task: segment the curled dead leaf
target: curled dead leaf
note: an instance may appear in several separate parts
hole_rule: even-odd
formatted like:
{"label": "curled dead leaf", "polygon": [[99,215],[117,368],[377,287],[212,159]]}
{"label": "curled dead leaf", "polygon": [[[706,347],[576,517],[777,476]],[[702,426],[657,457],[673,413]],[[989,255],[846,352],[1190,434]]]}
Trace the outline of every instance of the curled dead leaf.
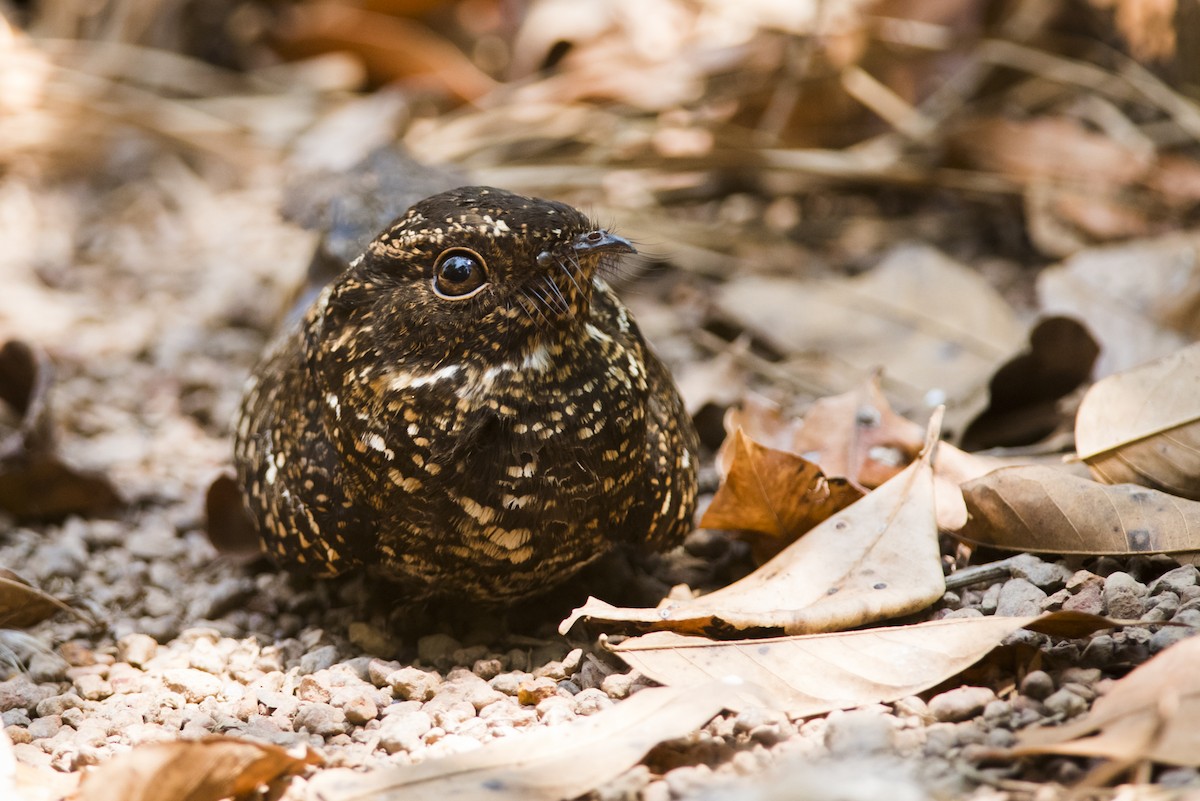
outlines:
{"label": "curled dead leaf", "polygon": [[0,628],[27,628],[51,617],[61,611],[66,611],[85,619],[84,615],[65,603],[34,587],[14,572],[0,568]]}
{"label": "curled dead leaf", "polygon": [[1057,401],[1080,387],[1090,376],[1100,349],[1085,326],[1070,317],[1054,316],[1041,319],[1029,333],[1029,347],[998,369],[989,383],[989,405],[967,428],[961,439],[961,446],[969,451],[1001,446],[1016,446],[1033,444],[1053,433],[1065,422]]}
{"label": "curled dead leaf", "polygon": [[819,523],[862,497],[863,493],[844,479],[828,479],[817,465],[797,455],[767,447],[753,441],[740,429],[734,433],[732,455],[724,479],[700,522],[700,527],[754,532],[763,536],[750,539],[757,561],[765,561]]}
{"label": "curled dead leaf", "polygon": [[970,518],[955,535],[971,543],[1012,550],[1066,554],[1121,554],[1192,551],[1200,549],[1200,503],[1136,485],[1107,485],[1074,475],[1063,468],[1029,465],[1000,469],[962,486]]}
{"label": "curled dead leaf", "polygon": [[1200,500],[1200,345],[1191,345],[1153,362],[1105,378],[1091,387],[1082,400],[1076,419],[1076,445],[1079,455],[1088,465],[1097,480],[1112,484],[1136,483],[1195,500]]}
{"label": "curled dead leaf", "polygon": [[622,641],[611,649],[632,667],[655,681],[671,687],[699,687],[716,677],[733,676],[763,689],[792,716],[807,716],[876,703],[885,703],[926,690],[967,669],[1019,628],[1028,627],[1074,637],[1113,625],[1107,619],[1070,612],[1062,612],[1038,617],[987,617],[948,619],[901,626],[767,639],[719,641],[667,632],[655,632]]}
{"label": "curled dead leaf", "polygon": [[223,474],[214,479],[207,490],[205,498],[205,520],[207,536],[218,552],[237,560],[250,561],[262,555],[261,541],[254,523],[244,508],[241,490],[233,475]]}
{"label": "curled dead leaf", "polygon": [[121,500],[106,477],[73,468],[60,459],[54,451],[54,431],[48,398],[53,372],[49,359],[39,349],[18,340],[10,340],[0,347],[0,407],[6,407],[16,421],[10,425],[6,424],[4,415],[0,415],[0,508],[20,520],[58,519],[71,514],[94,514],[114,508]]}
{"label": "curled dead leaf", "polygon": [[617,608],[591,597],[559,626],[563,634],[582,617],[629,624],[642,629],[662,629],[727,637],[733,632],[778,631],[793,634],[845,629],[917,611],[939,599],[944,591],[934,507],[933,449],[941,411],[931,420],[930,435],[921,458],[872,493],[824,521],[746,578],[698,599],[666,601],[657,608]]}
{"label": "curled dead leaf", "polygon": [[[851,391],[816,400],[801,421],[784,418],[777,407],[752,397],[748,398],[740,409],[731,409],[726,418],[727,430],[731,436],[742,427],[751,438],[772,448],[793,453],[817,464],[826,476],[844,478],[861,487],[876,488],[901,471],[917,457],[923,445],[924,432],[921,426],[895,413],[881,389],[881,373],[877,370]],[[719,456],[723,472],[728,473],[731,456],[726,445]]]}

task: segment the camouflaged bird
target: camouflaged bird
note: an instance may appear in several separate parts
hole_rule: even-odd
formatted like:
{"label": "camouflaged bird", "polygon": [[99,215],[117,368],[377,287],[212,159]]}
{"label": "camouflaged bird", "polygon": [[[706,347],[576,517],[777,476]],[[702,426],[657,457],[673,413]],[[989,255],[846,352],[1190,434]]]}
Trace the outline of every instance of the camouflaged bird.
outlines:
{"label": "camouflaged bird", "polygon": [[279,337],[249,381],[237,427],[236,464],[246,503],[274,560],[292,570],[328,576],[364,565],[401,584],[409,598],[452,594],[487,601],[510,601],[551,588],[619,542],[660,550],[678,544],[690,527],[696,496],[697,437],[669,373],[646,345],[631,315],[602,278],[606,268],[634,249],[627,240],[600,228],[571,206],[487,187],[463,187],[417,202],[319,295],[297,326]]}

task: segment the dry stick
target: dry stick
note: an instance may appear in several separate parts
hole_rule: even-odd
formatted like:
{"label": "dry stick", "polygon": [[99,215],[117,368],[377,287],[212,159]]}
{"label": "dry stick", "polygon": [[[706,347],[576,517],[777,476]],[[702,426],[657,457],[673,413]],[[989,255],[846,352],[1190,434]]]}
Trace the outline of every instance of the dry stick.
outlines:
{"label": "dry stick", "polygon": [[947,576],[945,580],[946,590],[951,591],[972,585],[986,582],[990,583],[1000,579],[1008,579],[1012,573],[1011,568],[1015,557],[1009,557],[995,562],[963,568]]}
{"label": "dry stick", "polygon": [[1120,73],[1137,91],[1167,114],[1194,139],[1200,140],[1200,110],[1195,103],[1172,89],[1135,61],[1123,57]]}
{"label": "dry stick", "polygon": [[841,83],[844,90],[884,120],[896,130],[908,138],[917,141],[925,141],[933,132],[937,125],[936,121],[926,116],[887,86],[858,66],[850,66],[842,72]]}

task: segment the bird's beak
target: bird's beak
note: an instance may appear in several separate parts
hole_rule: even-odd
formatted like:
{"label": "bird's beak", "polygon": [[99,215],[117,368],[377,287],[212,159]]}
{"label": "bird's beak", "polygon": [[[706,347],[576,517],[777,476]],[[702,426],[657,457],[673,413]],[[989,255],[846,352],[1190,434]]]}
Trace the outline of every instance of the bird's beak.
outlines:
{"label": "bird's beak", "polygon": [[616,253],[637,253],[636,248],[627,239],[602,229],[599,229],[576,236],[572,244],[575,253],[579,255],[590,255],[609,252]]}

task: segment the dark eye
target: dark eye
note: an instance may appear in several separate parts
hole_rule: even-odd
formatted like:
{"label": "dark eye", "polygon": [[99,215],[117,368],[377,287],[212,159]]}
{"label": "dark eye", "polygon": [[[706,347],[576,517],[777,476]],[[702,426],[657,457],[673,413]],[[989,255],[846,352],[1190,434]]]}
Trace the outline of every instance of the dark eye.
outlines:
{"label": "dark eye", "polygon": [[487,277],[483,259],[476,253],[468,249],[457,248],[444,251],[435,262],[433,288],[439,296],[449,299],[461,299],[472,295],[486,283]]}

